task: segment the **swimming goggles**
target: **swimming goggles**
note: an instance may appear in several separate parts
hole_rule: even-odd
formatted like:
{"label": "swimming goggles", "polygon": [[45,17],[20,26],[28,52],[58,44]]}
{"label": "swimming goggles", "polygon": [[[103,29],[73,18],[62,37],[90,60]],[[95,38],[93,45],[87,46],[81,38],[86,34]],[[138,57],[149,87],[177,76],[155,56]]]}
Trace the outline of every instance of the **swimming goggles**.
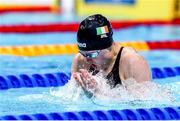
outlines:
{"label": "swimming goggles", "polygon": [[95,58],[100,54],[101,50],[96,50],[98,51],[89,52],[79,51],[84,57],[89,58]]}

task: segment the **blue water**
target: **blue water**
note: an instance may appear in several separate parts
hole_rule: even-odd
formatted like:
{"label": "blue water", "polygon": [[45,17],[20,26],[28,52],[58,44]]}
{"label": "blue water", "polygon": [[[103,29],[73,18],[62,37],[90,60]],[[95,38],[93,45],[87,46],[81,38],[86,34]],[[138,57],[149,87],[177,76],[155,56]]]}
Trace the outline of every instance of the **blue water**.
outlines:
{"label": "blue water", "polygon": [[13,13],[1,14],[0,17],[1,15],[0,24],[3,25],[7,25],[11,24],[9,25],[16,24],[37,24],[41,23],[45,24],[57,22],[73,22],[83,18],[78,18],[77,16],[73,15],[68,15],[68,17],[66,13],[66,15],[60,15],[48,13],[38,12],[40,13],[36,12],[38,13]]}
{"label": "blue water", "polygon": [[[0,115],[13,114],[45,113],[52,112],[86,110],[93,110],[102,109],[106,110],[111,109],[120,109],[129,108],[146,107],[179,106],[180,102],[179,90],[180,90],[179,76],[169,78],[161,79],[155,79],[154,82],[160,85],[165,88],[170,88],[175,98],[175,100],[169,103],[163,102],[157,103],[159,102],[137,101],[121,102],[113,104],[114,103],[94,103],[91,99],[80,100],[78,103],[69,101],[70,102],[65,103],[58,97],[50,95],[50,88],[29,88],[11,89],[4,91],[0,91]],[[26,74],[39,73],[70,72],[71,66],[74,55],[45,56],[37,57],[28,57],[6,56],[0,55],[0,75],[4,76],[11,74],[20,74],[24,73]],[[135,26],[137,27],[132,27],[114,31],[114,40],[119,41],[155,41],[159,40],[159,41],[179,39],[180,40],[180,26]],[[55,44],[76,43],[76,33],[70,32],[72,33],[52,33],[24,34],[0,34],[0,46],[15,45],[21,45],[44,44]],[[62,22],[69,22],[78,21],[83,18],[78,18],[75,16],[58,16],[53,14],[41,13],[41,16],[38,12],[37,14],[31,13],[32,14],[18,13],[14,14],[10,13],[11,14],[1,14],[0,25],[17,24],[45,23]],[[148,62],[151,68],[156,67],[171,67],[180,66],[180,54],[178,50],[156,50],[150,51],[139,52]],[[27,19],[32,18],[34,19]]]}
{"label": "blue water", "polygon": [[[31,73],[38,73],[55,72],[59,71],[64,72],[70,72],[70,70],[72,62],[74,55],[61,55],[57,56],[51,56],[31,57],[25,57],[5,56],[0,56],[0,69],[1,67],[0,74],[3,75],[12,74]],[[148,62],[151,68],[156,67],[171,67],[180,66],[180,53],[177,51],[172,51],[168,50],[164,51],[157,50],[155,51],[139,52]]]}

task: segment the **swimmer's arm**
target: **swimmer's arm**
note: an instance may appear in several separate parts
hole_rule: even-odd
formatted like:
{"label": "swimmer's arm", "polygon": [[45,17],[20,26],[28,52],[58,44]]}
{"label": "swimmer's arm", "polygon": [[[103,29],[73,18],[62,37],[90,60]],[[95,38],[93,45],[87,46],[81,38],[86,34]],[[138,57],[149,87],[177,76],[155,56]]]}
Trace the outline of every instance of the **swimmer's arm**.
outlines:
{"label": "swimmer's arm", "polygon": [[79,61],[77,60],[79,60],[78,57],[80,55],[76,54],[73,60],[71,69],[71,73],[76,72],[78,72],[79,69],[78,68]]}
{"label": "swimmer's arm", "polygon": [[79,55],[78,53],[76,56],[75,54],[75,56],[72,63],[71,72],[73,76],[73,79],[74,77],[76,81],[81,85],[83,90],[84,90],[85,95],[89,98],[91,98],[93,95],[93,93],[89,92],[85,87],[83,81],[79,81],[83,79],[84,78],[78,78],[76,71],[77,72],[79,73],[80,67],[79,65],[83,63],[80,62]]}
{"label": "swimmer's arm", "polygon": [[127,66],[123,66],[128,68],[124,69],[125,71],[124,75],[125,79],[132,78],[133,78],[138,82],[150,81],[152,80],[151,73],[150,69],[147,62],[142,56],[137,53],[130,53],[129,55],[128,53],[124,59],[124,64]]}

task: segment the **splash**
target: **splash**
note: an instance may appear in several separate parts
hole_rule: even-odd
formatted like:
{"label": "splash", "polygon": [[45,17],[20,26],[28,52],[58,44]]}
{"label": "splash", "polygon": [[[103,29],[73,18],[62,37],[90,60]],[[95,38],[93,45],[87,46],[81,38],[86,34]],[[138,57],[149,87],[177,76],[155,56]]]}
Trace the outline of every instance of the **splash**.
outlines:
{"label": "splash", "polygon": [[57,90],[53,90],[55,89],[53,88],[50,89],[50,94],[56,97],[62,98],[60,99],[64,102],[70,102],[68,101],[73,102],[78,102],[81,98],[81,100],[85,97],[86,97],[84,92],[80,85],[74,80],[75,79],[71,77],[71,78],[65,86],[61,87]]}
{"label": "splash", "polygon": [[149,102],[163,103],[167,102],[167,104],[170,103],[175,100],[175,99],[172,94],[170,89],[166,88],[163,88],[162,86],[155,83],[151,81],[147,81],[140,83],[133,79],[132,78],[122,81],[123,83],[122,85],[118,85],[114,88],[110,88],[112,87],[106,82],[109,81],[104,78],[102,73],[99,73],[96,75],[92,77],[97,81],[98,87],[97,85],[98,91],[96,92],[90,91],[93,95],[91,98],[87,98],[86,94],[81,87],[72,77],[69,81],[65,86],[61,87],[57,90],[53,90],[53,89],[50,90],[50,94],[56,97],[58,97],[65,102],[70,102],[68,103],[77,102],[91,100],[93,103],[102,105],[102,101],[109,105],[110,104],[114,104],[128,102],[144,101]]}

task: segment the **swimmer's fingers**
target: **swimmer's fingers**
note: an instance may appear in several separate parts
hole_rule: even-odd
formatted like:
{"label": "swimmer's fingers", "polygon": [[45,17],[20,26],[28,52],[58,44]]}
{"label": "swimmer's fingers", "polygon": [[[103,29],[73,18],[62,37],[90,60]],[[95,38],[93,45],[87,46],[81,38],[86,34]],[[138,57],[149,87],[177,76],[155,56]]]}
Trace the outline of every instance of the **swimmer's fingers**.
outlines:
{"label": "swimmer's fingers", "polygon": [[72,75],[75,80],[78,80],[78,74],[77,73],[73,73]]}
{"label": "swimmer's fingers", "polygon": [[81,73],[75,73],[77,74],[73,74],[73,76],[82,87],[83,89],[89,92],[89,91],[92,92],[97,91],[97,82],[92,78],[87,79],[87,77],[85,80],[84,76],[86,76]]}
{"label": "swimmer's fingers", "polygon": [[86,70],[82,69],[80,69],[80,75],[79,73],[80,78],[79,81],[84,89],[88,90],[92,90],[93,88],[93,90],[97,88],[97,83],[95,79],[93,78],[91,74],[88,74],[90,73]]}
{"label": "swimmer's fingers", "polygon": [[88,71],[83,69],[80,70],[80,71],[83,77],[82,76],[84,84],[85,85],[87,89],[92,89],[96,88],[97,84],[96,80],[91,76],[93,75],[90,75]]}
{"label": "swimmer's fingers", "polygon": [[87,87],[86,86],[85,78],[83,77],[82,73],[79,74],[80,82],[83,88]]}
{"label": "swimmer's fingers", "polygon": [[90,78],[91,76],[88,71],[84,69],[80,69],[80,71],[83,75],[85,78]]}
{"label": "swimmer's fingers", "polygon": [[97,82],[96,81],[92,79],[92,80],[89,81],[86,85],[87,88],[90,89],[95,89],[97,85]]}
{"label": "swimmer's fingers", "polygon": [[90,83],[93,78],[92,77],[87,70],[81,69],[80,68],[80,72],[82,75],[83,80],[84,78],[85,83]]}
{"label": "swimmer's fingers", "polygon": [[83,83],[82,77],[80,73],[73,73],[73,77],[81,86],[85,87],[84,82]]}

